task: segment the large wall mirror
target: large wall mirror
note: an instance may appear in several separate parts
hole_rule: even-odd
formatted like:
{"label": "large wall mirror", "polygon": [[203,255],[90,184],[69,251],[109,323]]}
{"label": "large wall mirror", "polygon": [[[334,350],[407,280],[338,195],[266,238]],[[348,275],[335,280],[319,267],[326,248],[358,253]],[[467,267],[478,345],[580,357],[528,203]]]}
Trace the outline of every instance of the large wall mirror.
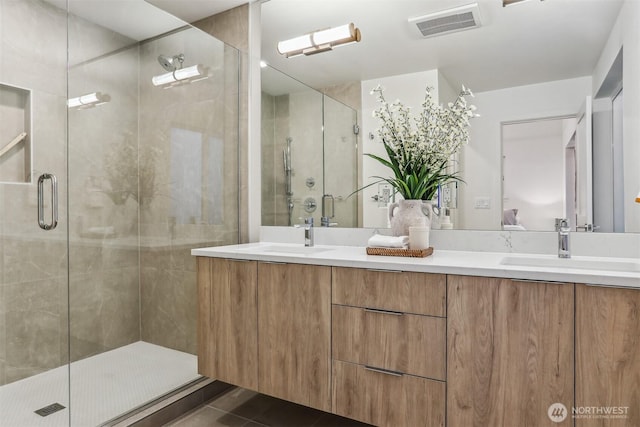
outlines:
{"label": "large wall mirror", "polygon": [[[463,84],[476,94],[472,100],[481,116],[471,121],[471,140],[459,155],[458,163],[463,181],[440,203],[448,207],[455,229],[553,231],[556,217],[568,217],[575,231],[616,232],[640,232],[640,204],[634,201],[640,189],[640,53],[640,2],[633,0],[585,0],[523,1],[504,8],[500,0],[477,0],[476,28],[424,38],[410,19],[473,3],[469,0],[271,0],[262,4],[262,56],[272,66],[315,89],[338,88],[353,95],[345,102],[361,114],[360,154],[383,152],[375,130],[379,125],[370,113],[378,106],[369,91],[381,83],[389,100],[397,99],[419,110],[426,85],[432,87],[440,104],[450,102]],[[286,58],[277,52],[277,43],[316,30],[338,26],[352,21],[362,32],[362,41],[315,55]],[[387,227],[386,205],[381,202],[377,185],[361,191],[362,211],[359,227]],[[370,177],[389,173],[371,159],[360,157],[359,181],[364,185],[373,181]],[[335,170],[325,166],[323,180]],[[344,221],[337,226],[353,226]],[[309,160],[318,156],[309,152]]]}

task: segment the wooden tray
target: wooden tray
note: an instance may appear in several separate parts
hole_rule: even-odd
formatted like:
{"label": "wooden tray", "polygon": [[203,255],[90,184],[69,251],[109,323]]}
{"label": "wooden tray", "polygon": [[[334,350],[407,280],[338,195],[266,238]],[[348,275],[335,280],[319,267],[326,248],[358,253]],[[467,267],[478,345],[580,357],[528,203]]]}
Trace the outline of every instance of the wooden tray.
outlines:
{"label": "wooden tray", "polygon": [[389,248],[385,248],[367,247],[365,252],[369,255],[393,256],[410,257],[425,257],[430,256],[434,250],[433,246],[426,249],[415,249],[413,250],[409,249]]}

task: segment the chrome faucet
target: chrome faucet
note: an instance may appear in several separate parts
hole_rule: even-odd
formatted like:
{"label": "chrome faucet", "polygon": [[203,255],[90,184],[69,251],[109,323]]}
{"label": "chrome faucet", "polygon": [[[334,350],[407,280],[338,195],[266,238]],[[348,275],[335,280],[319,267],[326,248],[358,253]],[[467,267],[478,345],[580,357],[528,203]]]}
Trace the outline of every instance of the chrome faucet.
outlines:
{"label": "chrome faucet", "polygon": [[556,218],[556,230],[558,233],[558,258],[571,258],[570,249],[570,228],[568,219],[564,218]]}
{"label": "chrome faucet", "polygon": [[313,227],[314,221],[313,217],[309,217],[304,219],[305,246],[310,247],[314,246],[314,242]]}

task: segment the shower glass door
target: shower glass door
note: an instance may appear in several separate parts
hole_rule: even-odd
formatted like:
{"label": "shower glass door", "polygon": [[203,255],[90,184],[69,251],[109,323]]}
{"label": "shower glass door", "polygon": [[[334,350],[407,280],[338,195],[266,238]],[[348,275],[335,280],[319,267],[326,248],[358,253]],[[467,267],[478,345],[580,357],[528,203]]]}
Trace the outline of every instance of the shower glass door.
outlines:
{"label": "shower glass door", "polygon": [[197,293],[195,263],[191,248],[239,243],[239,51],[141,0],[0,0],[0,427],[100,426],[181,386],[197,381],[196,340]]}
{"label": "shower glass door", "polygon": [[69,232],[69,322],[71,426],[98,426],[197,379],[196,336],[197,294],[195,260],[190,254],[192,248],[238,243],[238,111],[239,51],[142,0],[68,0],[69,16],[68,70]]}
{"label": "shower glass door", "polygon": [[0,0],[0,426],[61,426],[69,424],[68,319],[67,166],[66,96],[67,92],[67,20],[66,11],[39,0]]}

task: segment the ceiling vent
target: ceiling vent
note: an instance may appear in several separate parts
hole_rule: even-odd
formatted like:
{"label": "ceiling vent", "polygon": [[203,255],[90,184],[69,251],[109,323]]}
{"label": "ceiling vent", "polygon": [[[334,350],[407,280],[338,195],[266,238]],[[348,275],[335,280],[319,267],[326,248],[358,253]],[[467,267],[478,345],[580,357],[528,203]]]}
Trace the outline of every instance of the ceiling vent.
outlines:
{"label": "ceiling vent", "polygon": [[471,4],[445,10],[414,18],[410,18],[408,21],[411,26],[415,26],[422,36],[426,38],[476,28],[481,26],[478,3]]}

